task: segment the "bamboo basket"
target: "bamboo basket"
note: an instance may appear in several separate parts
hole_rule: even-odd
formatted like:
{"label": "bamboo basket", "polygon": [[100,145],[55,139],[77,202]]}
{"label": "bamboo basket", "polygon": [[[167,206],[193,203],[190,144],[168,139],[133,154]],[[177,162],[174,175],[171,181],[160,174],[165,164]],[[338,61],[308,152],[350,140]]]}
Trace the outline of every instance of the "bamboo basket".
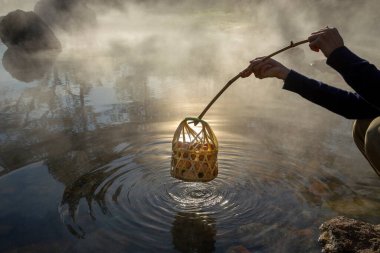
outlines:
{"label": "bamboo basket", "polygon": [[197,118],[185,118],[179,125],[176,131],[175,131],[172,143],[172,152],[171,175],[175,178],[190,182],[205,182],[213,180],[218,174],[217,153],[218,155],[218,142],[216,137],[208,123]]}

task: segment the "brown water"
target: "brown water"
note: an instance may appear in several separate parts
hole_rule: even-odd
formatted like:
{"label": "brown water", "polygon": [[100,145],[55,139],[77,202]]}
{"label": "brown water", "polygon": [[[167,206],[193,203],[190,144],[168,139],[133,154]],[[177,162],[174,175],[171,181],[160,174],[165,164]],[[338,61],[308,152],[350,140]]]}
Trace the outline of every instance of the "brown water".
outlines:
{"label": "brown water", "polygon": [[[338,214],[380,224],[380,188],[378,178],[356,148],[351,137],[351,122],[304,101],[296,95],[281,90],[281,81],[275,80],[239,79],[210,110],[204,118],[214,130],[219,142],[218,177],[209,183],[186,183],[170,177],[171,145],[173,133],[183,117],[198,115],[206,104],[227,81],[243,68],[252,55],[242,56],[249,37],[245,32],[256,27],[225,12],[195,13],[185,17],[176,14],[154,15],[140,24],[130,15],[126,23],[134,21],[135,26],[124,27],[126,33],[110,36],[107,42],[96,40],[86,46],[65,36],[66,46],[53,65],[33,65],[38,71],[30,66],[20,72],[8,72],[0,65],[0,252],[226,252],[230,247],[241,246],[252,252],[320,252],[317,242],[319,224]],[[291,59],[295,66],[312,75],[342,84],[341,79],[326,69],[311,68],[309,59],[317,58],[307,50],[282,56]],[[181,33],[182,26],[195,32],[195,38]],[[103,19],[105,28],[115,20],[106,15]],[[274,40],[278,47],[258,48],[267,51],[283,46],[282,41]],[[183,17],[182,22],[172,24],[172,17]],[[7,48],[0,44],[1,56]],[[225,39],[223,43],[215,44],[221,38]]]}

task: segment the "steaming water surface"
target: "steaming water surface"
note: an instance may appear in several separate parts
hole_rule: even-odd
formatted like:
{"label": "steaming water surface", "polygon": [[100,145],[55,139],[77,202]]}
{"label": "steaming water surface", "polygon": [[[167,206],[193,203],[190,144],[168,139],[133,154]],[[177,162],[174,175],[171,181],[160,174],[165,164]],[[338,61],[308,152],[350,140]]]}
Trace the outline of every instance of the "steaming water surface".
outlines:
{"label": "steaming water surface", "polygon": [[[98,17],[99,30],[95,39],[88,34],[60,35],[65,47],[53,66],[44,66],[43,75],[28,83],[21,81],[28,71],[15,73],[0,67],[0,252],[181,252],[244,252],[244,248],[249,252],[320,252],[317,242],[319,224],[335,215],[344,215],[379,224],[380,190],[377,176],[355,147],[351,137],[351,122],[343,119],[282,90],[280,81],[248,79],[237,81],[210,110],[204,118],[214,130],[219,142],[219,176],[209,183],[186,183],[170,177],[171,145],[173,132],[185,116],[196,116],[223,85],[250,61],[245,50],[253,37],[246,32],[260,26],[243,17],[239,19],[230,12],[193,12],[187,16],[174,14],[162,15],[153,14],[145,19],[139,19],[144,12],[131,9],[124,24],[121,20],[124,14],[117,12]],[[342,84],[342,80],[325,68],[311,68],[308,59],[319,60],[307,50],[299,49],[283,56],[286,62],[315,77]],[[283,41],[273,37],[264,45],[256,40],[254,53],[268,52],[281,47]],[[87,47],[75,40],[76,36],[90,37]],[[1,44],[0,51],[2,56],[7,48]],[[121,22],[112,26],[116,19]]]}

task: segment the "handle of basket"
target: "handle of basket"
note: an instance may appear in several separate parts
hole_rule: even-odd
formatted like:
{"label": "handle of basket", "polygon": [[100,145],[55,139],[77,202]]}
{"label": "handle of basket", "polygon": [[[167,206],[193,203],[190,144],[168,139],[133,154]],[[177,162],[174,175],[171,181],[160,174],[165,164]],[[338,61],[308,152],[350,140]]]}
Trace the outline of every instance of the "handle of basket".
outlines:
{"label": "handle of basket", "polygon": [[[241,73],[240,73],[234,77],[229,81],[227,83],[218,93],[209,103],[198,117],[198,119],[202,119],[202,118],[213,104],[223,93],[228,87],[238,79],[241,77]],[[275,52],[261,59],[263,60],[260,61],[264,61],[280,53],[289,49],[308,42],[308,40],[303,40],[301,41],[294,43],[291,40],[290,45]],[[248,67],[252,67],[255,65],[251,65]]]}

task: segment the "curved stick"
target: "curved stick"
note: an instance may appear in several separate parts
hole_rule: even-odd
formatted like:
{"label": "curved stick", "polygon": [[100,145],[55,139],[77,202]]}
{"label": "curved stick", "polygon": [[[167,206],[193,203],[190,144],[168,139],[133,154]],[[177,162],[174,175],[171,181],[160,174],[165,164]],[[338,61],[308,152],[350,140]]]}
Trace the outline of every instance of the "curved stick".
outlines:
{"label": "curved stick", "polygon": [[[209,103],[198,117],[198,119],[202,119],[202,118],[208,110],[213,104],[222,94],[228,87],[238,79],[241,77],[241,73],[240,73],[234,77],[229,81],[228,82]],[[280,53],[289,49],[308,42],[308,40],[303,40],[301,41],[294,43],[291,40],[290,45],[275,52],[261,59],[263,60],[260,61],[264,61]],[[252,65],[251,64],[248,68],[252,67]]]}

